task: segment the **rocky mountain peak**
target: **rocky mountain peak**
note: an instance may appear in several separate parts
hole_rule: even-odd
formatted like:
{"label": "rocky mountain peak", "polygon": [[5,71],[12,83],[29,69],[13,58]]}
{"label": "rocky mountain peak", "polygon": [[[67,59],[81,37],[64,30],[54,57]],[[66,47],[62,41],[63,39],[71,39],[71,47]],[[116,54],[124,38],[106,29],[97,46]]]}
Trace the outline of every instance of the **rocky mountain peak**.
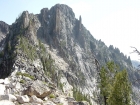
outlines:
{"label": "rocky mountain peak", "polygon": [[[111,60],[118,64],[123,68],[124,67],[131,71],[132,68],[130,59],[127,59],[126,57],[113,47],[109,48],[101,41],[96,40],[84,26],[82,23],[81,15],[77,20],[72,9],[66,5],[62,4],[57,4],[50,9],[46,8],[41,9],[40,14],[31,14],[27,11],[24,11],[15,22],[11,25],[9,30],[5,31],[6,27],[5,23],[0,22],[0,27],[5,27],[0,29],[5,30],[1,32],[9,32],[9,34],[7,35],[3,44],[3,49],[0,53],[0,78],[7,78],[2,81],[10,80],[8,87],[10,88],[9,84],[10,85],[17,88],[12,90],[7,90],[3,88],[7,93],[1,93],[4,94],[12,94],[19,93],[21,95],[25,95],[21,98],[29,98],[27,103],[32,103],[32,99],[42,100],[38,103],[45,105],[44,103],[45,97],[49,98],[48,104],[50,102],[54,105],[58,104],[58,100],[61,103],[65,103],[64,105],[74,104],[83,105],[87,105],[87,102],[78,102],[69,97],[75,97],[76,99],[75,92],[87,101],[92,103],[94,105],[99,105],[99,87],[98,89],[100,79],[99,76],[101,64],[104,65],[106,62]],[[52,93],[57,96],[53,99],[50,99],[48,96]],[[1,86],[5,88],[5,83]],[[22,103],[20,99],[16,99],[21,103]],[[51,97],[55,96],[50,96]]]}
{"label": "rocky mountain peak", "polygon": [[2,44],[1,40],[2,42],[6,36],[9,32],[9,25],[6,23],[2,21],[0,21],[0,41]]}
{"label": "rocky mountain peak", "polygon": [[6,23],[2,21],[0,21],[0,51],[4,50],[3,49],[4,44],[5,40],[5,38],[9,32],[9,25]]}
{"label": "rocky mountain peak", "polygon": [[7,34],[9,31],[9,25],[6,23],[2,21],[0,21],[0,30],[3,34]]}
{"label": "rocky mountain peak", "polygon": [[75,15],[72,9],[73,8],[71,8],[68,6],[64,4],[57,4],[50,9],[51,10],[53,10],[58,11],[58,10],[62,12],[67,16],[71,15],[71,16],[75,17]]}

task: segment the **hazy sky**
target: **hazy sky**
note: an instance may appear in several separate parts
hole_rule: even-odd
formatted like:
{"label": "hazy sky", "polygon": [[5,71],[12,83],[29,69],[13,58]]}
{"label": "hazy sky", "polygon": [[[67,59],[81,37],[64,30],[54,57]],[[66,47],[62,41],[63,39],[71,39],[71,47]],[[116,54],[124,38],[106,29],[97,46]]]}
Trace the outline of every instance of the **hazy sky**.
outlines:
{"label": "hazy sky", "polygon": [[38,14],[42,8],[46,8],[46,7],[50,8],[56,4],[57,3],[59,3],[66,4],[72,8],[76,16],[78,19],[80,14],[82,17],[82,22],[86,28],[90,31],[95,38],[99,40],[100,39],[105,42],[105,43],[108,47],[110,44],[115,46],[119,48],[122,53],[123,51],[123,53],[131,56],[131,59],[135,59],[136,60],[140,59],[137,55],[138,54],[129,54],[134,50],[129,46],[134,46],[140,50],[140,36],[140,0],[0,0],[0,20],[4,21],[9,24],[12,24],[18,16],[23,11],[27,10],[31,13]]}

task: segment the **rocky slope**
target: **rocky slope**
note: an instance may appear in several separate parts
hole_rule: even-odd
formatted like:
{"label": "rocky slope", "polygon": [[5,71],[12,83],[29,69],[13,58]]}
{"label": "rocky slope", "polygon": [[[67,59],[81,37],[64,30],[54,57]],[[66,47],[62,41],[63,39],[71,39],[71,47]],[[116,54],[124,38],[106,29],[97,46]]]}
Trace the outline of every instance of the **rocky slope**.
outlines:
{"label": "rocky slope", "polygon": [[[81,16],[77,20],[71,8],[66,5],[61,4],[57,4],[50,9],[46,8],[41,10],[40,14],[31,14],[27,11],[24,11],[21,15],[8,29],[6,25],[0,30],[6,37],[3,42],[1,51],[0,56],[0,78],[4,78],[0,80],[1,96],[0,100],[8,100],[14,102],[11,104],[18,104],[18,103],[26,105],[30,104],[35,105],[76,105],[88,105],[88,102],[94,105],[99,105],[99,90],[98,86],[99,78],[99,72],[100,66],[105,64],[108,61],[113,60],[123,68],[128,68],[129,74],[133,74],[132,69],[132,65],[130,59],[123,55],[118,49],[110,47],[109,48],[101,41],[96,40],[90,33],[83,25]],[[80,101],[75,101],[77,93],[81,99],[76,100],[85,100],[84,102]]]}

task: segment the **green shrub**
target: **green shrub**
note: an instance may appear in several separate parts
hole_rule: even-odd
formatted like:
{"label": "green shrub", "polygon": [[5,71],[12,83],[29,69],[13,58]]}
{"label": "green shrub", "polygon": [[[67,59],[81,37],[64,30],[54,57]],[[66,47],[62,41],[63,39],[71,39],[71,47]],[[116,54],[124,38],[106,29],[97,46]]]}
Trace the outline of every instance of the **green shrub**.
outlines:
{"label": "green shrub", "polygon": [[53,79],[55,74],[54,61],[51,57],[51,56],[49,53],[48,55],[44,55],[40,58],[43,66],[43,69],[45,73],[47,76],[52,78]]}
{"label": "green shrub", "polygon": [[60,104],[56,104],[59,105],[63,105],[63,103],[58,103]]}
{"label": "green shrub", "polygon": [[33,75],[32,77],[30,74],[25,73],[17,72],[16,75],[20,75],[23,76],[28,77],[33,80],[35,79]]}
{"label": "green shrub", "polygon": [[19,80],[21,81],[19,82],[24,84],[25,82],[25,80]]}
{"label": "green shrub", "polygon": [[63,88],[64,84],[60,83],[59,82],[59,86],[62,91],[63,92],[64,92]]}
{"label": "green shrub", "polygon": [[49,98],[50,97],[51,98],[55,98],[55,95],[54,94],[50,94]]}
{"label": "green shrub", "polygon": [[1,59],[4,55],[4,51],[1,51],[0,53],[0,57]]}
{"label": "green shrub", "polygon": [[17,72],[16,75],[22,75],[22,73],[21,72]]}
{"label": "green shrub", "polygon": [[27,55],[28,58],[32,60],[34,60],[37,56],[36,47],[32,46],[30,42],[29,44],[29,40],[23,36],[17,36],[17,39],[21,41],[20,42],[18,46],[15,48],[22,50],[25,55]]}
{"label": "green shrub", "polygon": [[83,95],[80,91],[79,89],[78,91],[78,89],[74,87],[73,90],[73,97],[74,97],[76,101],[85,101],[89,102],[90,105],[92,105],[90,99],[87,95]]}

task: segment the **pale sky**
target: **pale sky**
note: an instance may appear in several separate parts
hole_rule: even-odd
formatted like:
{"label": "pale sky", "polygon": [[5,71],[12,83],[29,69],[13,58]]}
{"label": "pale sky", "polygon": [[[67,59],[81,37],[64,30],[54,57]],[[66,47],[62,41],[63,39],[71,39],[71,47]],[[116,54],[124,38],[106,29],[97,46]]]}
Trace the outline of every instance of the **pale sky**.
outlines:
{"label": "pale sky", "polygon": [[82,18],[82,22],[85,27],[90,31],[94,38],[103,40],[107,46],[112,45],[119,48],[121,52],[125,54],[130,55],[131,59],[136,60],[140,59],[140,57],[136,54],[129,54],[134,50],[129,46],[133,46],[140,50],[139,42],[140,30],[140,0],[0,0],[0,20],[4,21],[9,24],[12,24],[18,16],[23,11],[27,10],[31,13],[38,14],[42,8],[46,8],[46,7],[50,8],[56,4],[57,3],[65,4],[71,7],[73,10],[76,16],[77,19],[81,14]]}

